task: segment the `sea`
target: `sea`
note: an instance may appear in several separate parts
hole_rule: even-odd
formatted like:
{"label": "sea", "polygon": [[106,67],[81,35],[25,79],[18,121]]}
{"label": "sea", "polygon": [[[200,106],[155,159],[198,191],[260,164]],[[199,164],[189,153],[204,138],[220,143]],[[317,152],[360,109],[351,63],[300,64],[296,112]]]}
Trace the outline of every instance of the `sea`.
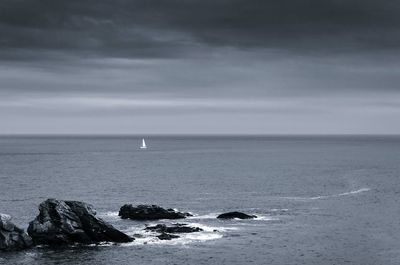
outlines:
{"label": "sea", "polygon": [[[62,247],[38,246],[28,250],[16,252],[0,252],[0,264],[59,265],[94,264],[216,264],[263,264],[296,265],[300,264],[333,265],[337,264],[380,265],[400,264],[400,136],[351,135],[341,136],[162,136],[135,135],[103,136],[46,136],[0,136],[0,212],[11,215],[15,224],[25,229],[38,213],[38,205],[48,198],[83,201],[92,204],[100,217],[136,239],[133,243],[117,244],[104,243],[85,246],[77,245]],[[144,221],[121,220],[118,215],[119,208],[126,203],[135,204],[153,204],[192,213],[192,217],[178,221],[201,228],[205,231],[181,235],[178,239],[163,241],[143,230],[146,225],[177,223],[176,220]],[[239,211],[258,216],[250,220],[219,220],[216,215],[230,211]],[[143,136],[148,147],[145,151],[139,149]]]}

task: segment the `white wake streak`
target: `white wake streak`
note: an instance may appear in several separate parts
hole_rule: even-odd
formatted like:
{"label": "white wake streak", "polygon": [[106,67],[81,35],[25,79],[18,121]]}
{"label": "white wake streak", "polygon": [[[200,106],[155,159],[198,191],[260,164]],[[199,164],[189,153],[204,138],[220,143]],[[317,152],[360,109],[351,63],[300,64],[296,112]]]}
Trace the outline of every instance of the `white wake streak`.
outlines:
{"label": "white wake streak", "polygon": [[325,195],[310,197],[282,197],[283,199],[296,200],[315,200],[322,199],[339,197],[344,196],[352,195],[361,193],[366,192],[372,190],[369,188],[360,188],[362,189],[355,190],[348,192],[338,194],[330,195]]}

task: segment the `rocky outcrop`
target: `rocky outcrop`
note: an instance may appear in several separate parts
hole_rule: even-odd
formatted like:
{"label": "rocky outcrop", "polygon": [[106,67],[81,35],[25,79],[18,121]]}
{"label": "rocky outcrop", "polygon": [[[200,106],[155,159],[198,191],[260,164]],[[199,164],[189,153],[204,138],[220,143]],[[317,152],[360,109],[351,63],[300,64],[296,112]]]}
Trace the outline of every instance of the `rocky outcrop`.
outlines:
{"label": "rocky outcrop", "polygon": [[161,240],[171,240],[177,238],[179,238],[179,236],[166,233],[162,233],[156,237],[159,238]]}
{"label": "rocky outcrop", "polygon": [[172,226],[168,226],[164,224],[158,224],[154,226],[149,226],[145,228],[145,230],[150,231],[158,232],[163,233],[186,233],[199,232],[204,230],[198,227],[193,227],[189,226],[186,224],[182,224],[176,223],[178,224],[173,224]]}
{"label": "rocky outcrop", "polygon": [[178,224],[173,224],[172,226],[168,226],[164,224],[158,224],[154,226],[147,226],[144,230],[161,233],[156,237],[162,240],[171,240],[179,237],[180,236],[174,234],[177,233],[186,233],[199,232],[204,230],[198,227],[191,227],[186,224],[182,224],[176,223]]}
{"label": "rocky outcrop", "polygon": [[19,250],[28,248],[33,245],[31,237],[21,229],[14,225],[11,221],[11,216],[4,214],[0,214],[0,250]]}
{"label": "rocky outcrop", "polygon": [[96,217],[96,213],[92,206],[83,202],[75,201],[65,201],[53,199],[49,199],[39,204],[39,214],[34,220],[29,223],[28,232],[35,244],[62,244],[81,243],[86,244],[102,242],[131,242],[133,239],[115,228],[101,219]]}
{"label": "rocky outcrop", "polygon": [[142,205],[134,206],[131,204],[126,204],[121,207],[119,212],[119,216],[123,219],[142,220],[148,220],[171,219],[179,219],[186,218],[192,214],[179,212],[172,209],[165,209],[159,206],[155,205]]}
{"label": "rocky outcrop", "polygon": [[232,219],[236,218],[241,219],[250,219],[257,218],[257,216],[253,215],[249,215],[241,212],[233,211],[235,212],[231,212],[220,214],[222,215],[217,216],[217,218],[222,219]]}

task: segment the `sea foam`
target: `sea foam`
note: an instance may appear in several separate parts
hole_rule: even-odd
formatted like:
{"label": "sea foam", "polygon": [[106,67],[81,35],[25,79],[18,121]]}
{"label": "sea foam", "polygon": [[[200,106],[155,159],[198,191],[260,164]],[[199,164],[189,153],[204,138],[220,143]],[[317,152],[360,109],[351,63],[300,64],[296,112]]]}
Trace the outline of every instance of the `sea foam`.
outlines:
{"label": "sea foam", "polygon": [[351,191],[337,194],[329,195],[325,195],[310,197],[281,197],[282,199],[295,200],[314,200],[332,198],[346,196],[353,195],[369,191],[372,190],[369,188],[362,188],[360,189]]}

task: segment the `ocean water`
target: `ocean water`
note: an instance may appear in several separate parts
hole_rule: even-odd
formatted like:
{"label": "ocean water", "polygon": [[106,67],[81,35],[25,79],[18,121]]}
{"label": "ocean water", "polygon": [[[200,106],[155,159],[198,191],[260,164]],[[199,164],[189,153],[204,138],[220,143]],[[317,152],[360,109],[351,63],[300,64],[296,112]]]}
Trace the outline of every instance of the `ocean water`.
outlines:
{"label": "ocean water", "polygon": [[[147,137],[148,150],[139,150],[141,137],[125,136],[21,136],[17,137],[3,136],[0,140],[0,212],[12,215],[14,222],[24,228],[37,215],[39,203],[48,198],[79,200],[93,204],[100,216],[128,234],[141,237],[129,244],[106,244],[58,248],[40,247],[14,253],[0,253],[0,264],[56,264],[60,265],[91,264],[314,264],[322,265],[345,264],[400,264],[400,137],[378,136],[289,136],[242,137],[204,136],[157,136]],[[168,223],[167,221],[153,222],[138,222],[120,219],[117,215],[119,208],[126,203],[139,204],[156,204],[194,213],[194,217],[179,222],[201,226],[205,232],[188,234],[176,240],[162,241],[143,231],[145,224]],[[216,220],[217,214],[234,210],[255,214],[260,218],[252,220]]]}

